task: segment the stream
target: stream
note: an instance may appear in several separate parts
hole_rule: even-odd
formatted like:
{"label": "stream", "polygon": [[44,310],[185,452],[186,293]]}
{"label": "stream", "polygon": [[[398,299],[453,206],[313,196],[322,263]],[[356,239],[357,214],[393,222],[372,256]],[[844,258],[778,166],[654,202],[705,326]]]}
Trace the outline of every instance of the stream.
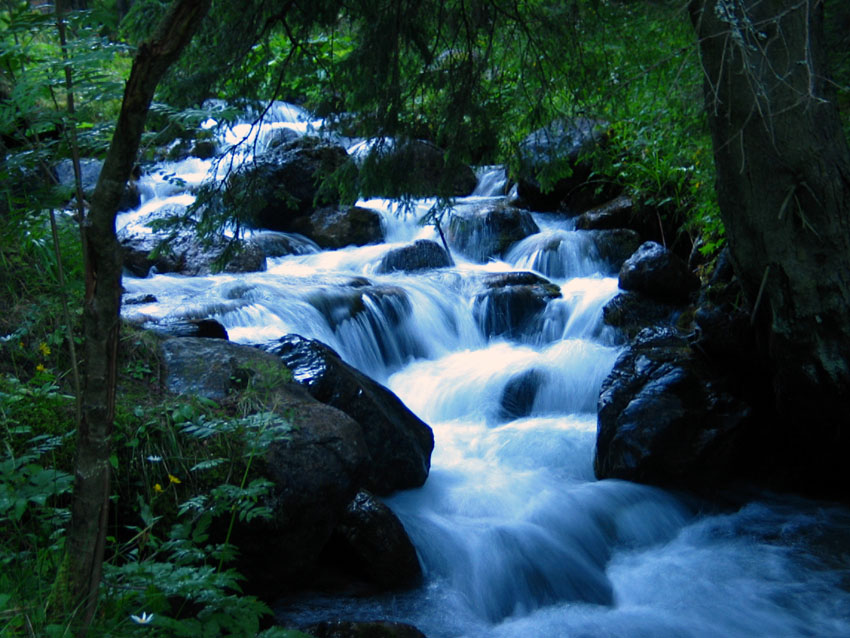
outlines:
{"label": "stream", "polygon": [[[624,344],[602,322],[602,308],[618,291],[616,275],[607,271],[586,237],[567,220],[534,214],[541,232],[516,244],[503,259],[479,265],[454,253],[455,267],[412,273],[377,274],[378,265],[386,252],[420,239],[439,240],[433,227],[418,224],[434,202],[423,199],[408,211],[387,200],[358,202],[382,213],[386,243],[324,252],[306,240],[301,254],[269,259],[266,272],[189,277],[161,274],[123,280],[128,296],[153,295],[157,301],[124,307],[129,319],[213,318],[224,325],[234,343],[266,344],[292,332],[328,344],[352,365],[388,387],[433,430],[436,442],[430,476],[424,487],[396,494],[385,500],[402,521],[419,553],[425,584],[411,592],[366,598],[312,595],[284,602],[277,611],[280,622],[295,627],[335,617],[351,620],[389,619],[414,624],[430,638],[850,636],[850,510],[833,504],[761,493],[747,498],[744,506],[725,508],[687,495],[622,481],[596,481],[593,471],[597,393]],[[532,269],[561,288],[562,297],[551,301],[529,330],[509,338],[488,338],[473,305],[484,275]],[[212,162],[193,159],[158,166],[142,179],[143,207],[118,217],[119,228],[168,205],[192,203],[192,188],[211,176]],[[317,297],[335,304],[340,287],[356,277],[404,291],[407,310],[364,297],[365,311],[331,322],[316,307]],[[258,134],[258,145],[277,127],[303,132],[321,125],[296,107],[281,104],[258,132],[236,126],[222,134],[225,143]],[[506,387],[529,373],[538,387],[527,416],[514,419],[504,406]],[[476,195],[458,200],[458,207],[498,200],[503,184],[498,168],[482,172]]]}

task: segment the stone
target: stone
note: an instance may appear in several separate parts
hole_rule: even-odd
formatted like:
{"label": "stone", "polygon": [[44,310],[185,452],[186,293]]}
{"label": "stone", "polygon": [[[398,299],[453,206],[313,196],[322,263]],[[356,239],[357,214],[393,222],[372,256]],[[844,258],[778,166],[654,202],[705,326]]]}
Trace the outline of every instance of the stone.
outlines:
{"label": "stone", "polygon": [[451,248],[478,262],[483,263],[494,257],[502,257],[513,244],[533,234],[538,233],[540,229],[527,211],[502,204],[486,204],[477,206],[458,208],[451,215],[445,229],[446,238]]}
{"label": "stone", "polygon": [[533,273],[497,273],[485,277],[483,281],[486,290],[476,295],[473,304],[473,313],[483,333],[489,337],[517,338],[534,330],[533,322],[545,308],[550,301],[561,296],[560,287]]}
{"label": "stone", "polygon": [[598,403],[597,445],[594,465],[597,478],[613,478],[675,487],[712,488],[724,485],[742,476],[751,452],[751,407],[731,391],[728,380],[716,372],[688,345],[687,340],[673,328],[645,329],[618,359],[602,386]]}
{"label": "stone", "polygon": [[[94,192],[104,161],[98,159],[80,158],[81,184],[85,199],[90,199]],[[54,168],[54,173],[60,186],[73,199],[76,194],[76,182],[75,178],[73,160],[65,159],[57,163]],[[141,196],[136,181],[140,175],[138,167],[130,177],[120,200],[118,210],[119,212],[138,208],[141,204]]]}
{"label": "stone", "polygon": [[538,390],[545,377],[542,371],[533,368],[513,376],[508,382],[502,392],[499,403],[500,407],[499,418],[504,421],[510,421],[531,415]]}
{"label": "stone", "polygon": [[412,588],[421,582],[422,574],[416,551],[401,523],[392,510],[366,490],[361,490],[348,506],[333,535],[329,548],[336,559],[335,564],[381,588],[389,590]]}
{"label": "stone", "polygon": [[656,300],[639,293],[626,291],[619,294],[608,302],[603,308],[603,319],[607,325],[617,328],[629,339],[633,338],[644,329],[656,326],[673,326],[681,311],[681,306]]}
{"label": "stone", "polygon": [[619,274],[619,286],[624,290],[630,290],[643,293],[652,298],[669,301],[687,301],[690,294],[698,289],[700,284],[699,278],[690,271],[682,259],[656,242],[644,242],[632,256],[624,262]]}
{"label": "stone", "polygon": [[638,249],[641,244],[639,235],[636,231],[628,229],[613,229],[609,230],[591,230],[587,231],[593,240],[599,257],[608,265],[608,272],[614,274],[618,273],[627,259]]}
{"label": "stone", "polygon": [[625,228],[631,228],[631,219],[633,208],[633,203],[630,197],[623,195],[584,212],[576,218],[576,230],[607,230]]}
{"label": "stone", "polygon": [[452,266],[452,261],[442,246],[430,240],[417,240],[413,244],[389,251],[383,258],[376,270],[379,274],[386,274],[399,271],[412,272]]}
{"label": "stone", "polygon": [[318,400],[343,411],[360,424],[371,458],[371,462],[362,485],[377,495],[386,495],[396,490],[418,487],[425,483],[430,467],[430,458],[434,443],[432,430],[417,417],[388,389],[342,361],[335,351],[322,343],[295,335],[287,335],[269,350],[288,366],[297,382],[301,384]]}
{"label": "stone", "polygon": [[351,245],[360,246],[381,243],[384,239],[382,219],[379,213],[371,209],[355,206],[341,208],[332,206],[319,209],[307,216],[297,218],[292,222],[290,229],[307,237],[323,249],[336,249]]}

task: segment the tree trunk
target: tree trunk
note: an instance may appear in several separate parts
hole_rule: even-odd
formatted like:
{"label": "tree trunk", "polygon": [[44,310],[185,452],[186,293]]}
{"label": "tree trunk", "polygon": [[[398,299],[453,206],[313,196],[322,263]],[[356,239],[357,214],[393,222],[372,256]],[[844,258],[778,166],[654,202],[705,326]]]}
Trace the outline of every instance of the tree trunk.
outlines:
{"label": "tree trunk", "polygon": [[113,421],[118,347],[122,260],[115,232],[115,218],[121,196],[134,165],[149,106],[159,81],[189,41],[209,9],[211,0],[179,0],[173,4],[150,40],[139,47],[127,82],[117,125],[96,188],[91,199],[91,208],[84,222],[86,282],[84,313],[84,346],[85,372],[81,420],[78,430],[74,496],[68,542],[68,584],[71,601],[83,602],[85,611],[80,634],[84,634],[94,610],[101,573],[106,531],[109,484],[110,439]]}
{"label": "tree trunk", "polygon": [[847,474],[845,456],[850,448],[850,171],[850,155],[828,79],[823,32],[823,9],[821,0],[690,0],[691,17],[698,37],[705,78],[705,96],[714,149],[718,198],[735,270],[751,305],[758,334],[764,335],[764,348],[771,372],[778,418],[786,425],[785,434],[809,470],[819,471],[821,481]]}

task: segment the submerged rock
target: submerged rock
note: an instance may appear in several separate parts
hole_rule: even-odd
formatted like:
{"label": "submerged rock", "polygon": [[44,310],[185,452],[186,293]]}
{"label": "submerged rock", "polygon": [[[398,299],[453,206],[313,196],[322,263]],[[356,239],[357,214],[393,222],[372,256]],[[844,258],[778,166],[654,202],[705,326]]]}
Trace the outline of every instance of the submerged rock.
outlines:
{"label": "submerged rock", "polygon": [[499,403],[500,407],[499,418],[505,421],[517,419],[531,415],[536,397],[541,384],[545,379],[545,374],[540,370],[532,368],[513,376],[508,382],[502,392]]}
{"label": "submerged rock", "polygon": [[550,301],[561,296],[560,288],[539,275],[527,272],[498,273],[484,277],[485,291],[476,295],[473,305],[473,313],[483,333],[489,337],[518,338],[529,331],[535,318],[542,312]]}
{"label": "submerged rock", "polygon": [[598,425],[595,470],[598,478],[617,478],[639,482],[682,487],[714,487],[741,477],[749,453],[750,407],[731,392],[727,381],[713,370],[690,347],[684,337],[671,329],[647,329],[638,335],[634,343],[618,359],[602,386],[598,404]]}
{"label": "submerged rock", "polygon": [[432,241],[426,240],[417,240],[413,244],[389,251],[384,257],[376,270],[380,275],[399,271],[410,272],[452,266],[452,261],[442,246]]}
{"label": "submerged rock", "polygon": [[502,204],[487,204],[479,207],[467,207],[453,212],[445,229],[446,238],[452,249],[458,251],[471,259],[482,263],[493,257],[501,257],[512,245],[528,236],[539,232],[539,228],[528,212]]}
{"label": "submerged rock", "polygon": [[376,494],[385,495],[397,490],[421,486],[426,480],[430,467],[430,457],[434,443],[432,430],[410,411],[390,390],[343,362],[333,350],[324,344],[295,335],[290,335],[280,340],[270,351],[281,358],[291,371],[296,381],[302,384],[317,400],[342,410],[360,424],[372,460],[362,485]]}

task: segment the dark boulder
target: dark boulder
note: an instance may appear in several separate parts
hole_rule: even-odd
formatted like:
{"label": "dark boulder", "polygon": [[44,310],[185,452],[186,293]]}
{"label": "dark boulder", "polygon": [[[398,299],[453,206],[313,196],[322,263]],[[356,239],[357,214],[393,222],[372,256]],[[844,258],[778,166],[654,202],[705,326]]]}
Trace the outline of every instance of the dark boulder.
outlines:
{"label": "dark boulder", "polygon": [[422,486],[427,477],[434,443],[431,429],[417,417],[389,390],[342,361],[332,349],[321,343],[294,335],[282,338],[271,350],[290,368],[296,381],[300,383],[319,401],[342,410],[360,424],[372,460],[362,486],[377,494],[386,495],[396,490]]}
{"label": "dark boulder", "polygon": [[622,289],[640,292],[656,299],[671,301],[686,301],[691,293],[697,290],[700,284],[699,278],[689,270],[684,261],[673,253],[655,242],[645,242],[638,249],[622,266],[619,276],[619,285]]}
{"label": "dark boulder", "polygon": [[452,249],[460,252],[469,258],[482,263],[493,257],[500,257],[515,243],[540,230],[528,212],[502,204],[487,204],[461,208],[453,212],[445,229],[446,238]]}
{"label": "dark boulder", "polygon": [[607,230],[625,228],[631,228],[633,201],[627,196],[623,195],[584,212],[576,220],[576,230]]}
{"label": "dark boulder", "polygon": [[349,161],[346,151],[343,147],[316,138],[304,137],[289,143],[282,144],[258,156],[238,169],[227,181],[227,186],[222,195],[210,187],[201,190],[200,199],[208,206],[219,208],[239,219],[248,227],[285,231],[293,230],[292,223],[294,219],[308,215],[318,206],[334,205],[339,202],[339,193],[332,187],[323,187],[323,179],[340,169]]}
{"label": "dark boulder", "polygon": [[613,229],[609,230],[593,230],[587,231],[592,238],[595,245],[598,256],[608,267],[610,273],[618,273],[626,261],[640,247],[640,236],[636,231],[628,229]]}
{"label": "dark boulder", "polygon": [[632,339],[645,328],[656,326],[674,326],[683,308],[679,305],[656,300],[636,292],[622,292],[608,302],[603,309],[603,319],[606,324],[619,329],[627,338]]}
{"label": "dark boulder", "polygon": [[306,216],[297,218],[292,221],[291,230],[306,236],[324,249],[336,249],[351,245],[359,246],[380,243],[384,240],[384,231],[380,214],[373,210],[357,206],[341,207],[325,207],[317,210]]}
{"label": "dark boulder", "polygon": [[[263,271],[266,267],[264,252],[256,245],[249,241],[218,236],[205,241],[197,238],[190,228],[176,227],[170,231],[146,232],[135,227],[122,229],[118,234],[125,268],[134,276],[146,277],[152,268],[161,273],[174,273],[192,276],[208,274],[217,270],[234,273]],[[183,208],[177,206],[175,212],[179,213]]]}
{"label": "dark boulder", "polygon": [[[90,199],[95,189],[103,164],[103,160],[81,158],[80,163],[81,183],[83,192],[86,199]],[[60,186],[70,197],[74,197],[76,193],[74,167],[72,159],[66,159],[59,162],[54,168],[54,173]],[[140,175],[137,169],[130,177],[119,202],[118,212],[138,208],[141,204],[141,198],[139,189],[136,181]]]}
{"label": "dark boulder", "polygon": [[489,337],[517,338],[533,329],[533,322],[545,308],[550,301],[561,296],[560,288],[539,275],[528,272],[518,273],[498,273],[486,276],[483,282],[486,290],[476,295],[473,306],[473,313],[483,333]]}
{"label": "dark boulder", "polygon": [[253,475],[271,480],[273,486],[263,502],[273,513],[270,519],[257,518],[236,526],[232,540],[240,549],[239,569],[254,587],[282,589],[299,583],[313,570],[333,532],[346,514],[346,509],[360,488],[369,456],[360,425],[341,411],[317,401],[302,387],[289,381],[289,372],[279,359],[258,349],[213,339],[175,338],[164,341],[161,346],[167,387],[172,392],[224,401],[235,391],[250,384],[263,389],[263,410],[272,410],[294,427],[282,428],[260,458],[256,457],[252,466]]}
{"label": "dark boulder", "polygon": [[[422,573],[416,552],[403,526],[392,510],[367,491],[361,490],[348,506],[326,550],[326,554],[331,554],[335,565],[383,589],[403,589],[415,586],[421,581]],[[326,555],[325,560],[331,558]]]}
{"label": "dark boulder", "polygon": [[399,271],[410,272],[452,266],[452,261],[442,246],[432,241],[426,240],[417,240],[412,244],[389,251],[383,258],[376,270],[380,275]]}
{"label": "dark boulder", "polygon": [[595,471],[598,478],[616,478],[645,483],[682,487],[711,488],[723,485],[742,476],[750,456],[751,408],[730,391],[729,382],[706,364],[681,335],[672,329],[648,329],[639,334],[629,349],[620,356],[602,386],[598,404],[598,423]]}
{"label": "dark boulder", "polygon": [[[390,141],[392,140],[370,140],[367,150],[357,154],[365,173],[380,176],[379,180],[361,181],[361,192],[364,197],[381,197],[393,199],[408,196],[419,198],[438,196],[459,197],[470,195],[477,187],[477,179],[472,168],[467,165],[447,163],[446,152],[431,143],[423,140]],[[387,181],[385,176],[391,176],[391,183],[382,183]]]}
{"label": "dark boulder", "polygon": [[195,320],[150,322],[143,325],[142,328],[155,333],[163,337],[182,337],[207,338],[228,340],[229,336],[224,325],[213,319],[199,319]]}
{"label": "dark boulder", "polygon": [[499,403],[500,407],[499,418],[503,421],[509,421],[531,415],[537,393],[541,384],[545,379],[545,375],[541,370],[529,369],[514,376],[509,380],[502,392]]}
{"label": "dark boulder", "polygon": [[[561,119],[530,134],[519,146],[519,170],[516,176],[518,199],[530,210],[549,211],[563,209],[577,213],[610,199],[617,194],[609,188],[600,188],[600,183],[591,183],[592,165],[585,159],[596,147],[606,144],[608,124],[600,120],[579,117],[571,119]],[[557,175],[550,189],[544,189],[538,180],[540,174]]]}
{"label": "dark boulder", "polygon": [[315,638],[427,638],[424,634],[414,627],[406,624],[386,621],[356,622],[338,620],[322,622],[302,629]]}

